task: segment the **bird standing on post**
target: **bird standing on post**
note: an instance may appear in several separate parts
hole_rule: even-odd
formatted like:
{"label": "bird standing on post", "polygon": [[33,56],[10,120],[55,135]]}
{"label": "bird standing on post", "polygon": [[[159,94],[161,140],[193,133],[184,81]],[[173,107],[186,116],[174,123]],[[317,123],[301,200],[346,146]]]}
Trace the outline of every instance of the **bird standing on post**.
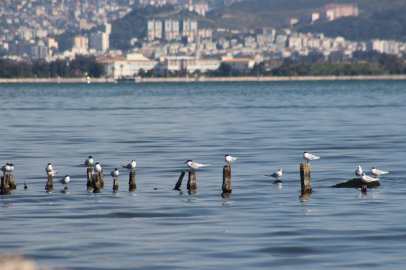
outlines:
{"label": "bird standing on post", "polygon": [[96,164],[95,162],[94,171],[97,173],[101,173],[102,169],[101,165],[100,165],[98,161]]}
{"label": "bird standing on post", "polygon": [[225,157],[225,162],[229,164],[227,165],[231,165],[237,158],[238,157],[233,157],[229,155],[227,155],[223,156]]}
{"label": "bird standing on post", "polygon": [[355,171],[355,175],[359,177],[361,176],[363,172],[361,166],[358,166],[357,170]]}
{"label": "bird standing on post", "polygon": [[11,172],[11,167],[10,165],[12,164],[6,163],[6,165],[2,166],[1,171],[3,171],[3,174],[6,174]]}
{"label": "bird standing on post", "polygon": [[201,164],[191,161],[193,160],[188,160],[184,163],[187,163],[187,166],[192,169],[194,170],[205,166],[209,166],[211,164]]}
{"label": "bird standing on post", "polygon": [[382,174],[386,174],[390,172],[386,171],[383,171],[379,170],[374,167],[372,167],[371,170],[372,174],[373,174],[378,177]]}
{"label": "bird standing on post", "polygon": [[119,172],[117,168],[114,168],[116,169],[112,171],[110,175],[114,178],[112,179],[117,179],[119,175]]}
{"label": "bird standing on post", "polygon": [[308,160],[307,161],[307,163],[310,163],[308,162],[316,159],[319,159],[320,157],[310,154],[309,153],[305,151],[303,154],[304,159]]}
{"label": "bird standing on post", "polygon": [[53,167],[51,163],[48,163],[45,169],[45,170],[47,174],[48,175],[55,176],[57,173],[57,171],[55,171],[54,172]]}
{"label": "bird standing on post", "polygon": [[134,158],[130,163],[125,166],[122,166],[122,167],[127,169],[131,171],[136,167],[136,162]]}

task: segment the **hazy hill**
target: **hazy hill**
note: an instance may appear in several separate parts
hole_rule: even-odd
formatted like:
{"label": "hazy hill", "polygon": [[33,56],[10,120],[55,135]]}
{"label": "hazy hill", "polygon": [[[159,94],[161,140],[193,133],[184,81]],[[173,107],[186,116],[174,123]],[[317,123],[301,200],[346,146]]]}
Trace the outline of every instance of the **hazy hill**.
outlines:
{"label": "hazy hill", "polygon": [[369,17],[365,16],[342,18],[329,22],[321,23],[317,23],[310,25],[301,26],[297,27],[297,31],[302,32],[321,32],[330,37],[342,36],[348,40],[363,41],[373,39],[381,39],[406,40],[406,6],[400,6],[393,9],[376,11]]}
{"label": "hazy hill", "polygon": [[163,20],[168,19],[194,19],[198,21],[199,28],[206,27],[214,28],[215,22],[209,19],[203,17],[194,12],[190,12],[186,10],[175,9],[175,7],[170,5],[160,7],[150,7],[135,9],[124,17],[112,23],[112,33],[110,37],[110,43],[111,47],[125,50],[130,48],[130,40],[135,37],[141,39],[147,36],[147,21],[151,19]]}
{"label": "hazy hill", "polygon": [[359,17],[342,18],[329,22],[321,22],[310,25],[298,25],[294,30],[305,32],[321,32],[330,37],[342,36],[349,40],[368,40],[373,38],[403,40],[406,36],[406,6],[406,0],[338,0],[334,1],[324,0],[246,0],[227,7],[215,9],[207,13],[205,18],[196,13],[177,9],[170,5],[158,8],[150,7],[135,9],[124,17],[114,22],[110,41],[110,47],[125,50],[131,47],[130,40],[134,37],[141,39],[146,36],[147,19],[180,19],[192,18],[198,20],[199,27],[239,29],[270,27],[278,28],[282,27],[284,20],[291,17],[300,18],[307,12],[318,12],[325,4],[357,4],[359,8]]}
{"label": "hazy hill", "polygon": [[[247,0],[242,2],[236,3],[228,7],[224,7],[211,12],[206,16],[215,21],[218,27],[233,28],[233,29],[269,27],[279,28],[282,27],[284,20],[292,17],[300,19],[306,13],[319,11],[325,4],[356,4],[359,8],[360,15],[357,20],[347,18],[324,24],[325,23],[312,26],[303,26],[304,31],[313,31],[313,29],[319,29],[323,32],[330,28],[336,29],[332,33],[340,33],[341,36],[346,36],[344,32],[358,23],[369,28],[368,32],[376,31],[382,32],[381,28],[386,29],[394,26],[405,25],[400,10],[403,12],[406,5],[406,0],[392,0],[388,1],[376,0],[338,0],[334,1],[318,0]],[[396,20],[391,18],[391,13],[398,11],[396,18],[400,18],[399,23],[395,25],[392,23],[384,23],[387,21],[393,22]],[[379,22],[383,22],[383,26],[379,26],[377,22],[373,26],[369,26],[374,20],[379,20]],[[387,31],[394,32],[392,36],[398,36],[399,31],[393,31],[389,29]],[[351,36],[356,36],[360,31],[356,30]],[[339,30],[342,24],[341,30]]]}

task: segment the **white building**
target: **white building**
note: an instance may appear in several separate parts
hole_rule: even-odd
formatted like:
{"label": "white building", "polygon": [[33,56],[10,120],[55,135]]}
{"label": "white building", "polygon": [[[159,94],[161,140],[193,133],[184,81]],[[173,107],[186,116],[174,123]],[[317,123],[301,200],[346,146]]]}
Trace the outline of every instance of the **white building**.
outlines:
{"label": "white building", "polygon": [[145,57],[141,54],[137,53],[126,54],[125,58],[123,55],[112,57],[106,57],[98,60],[98,62],[103,64],[108,78],[112,78],[116,79],[129,77],[133,77],[138,75],[141,69],[147,72],[148,70],[155,69],[159,62]]}
{"label": "white building", "polygon": [[298,23],[298,19],[296,18],[287,18],[286,20],[285,18],[284,25],[286,27],[291,27]]}
{"label": "white building", "polygon": [[197,36],[198,29],[198,25],[197,21],[193,20],[183,20],[182,23],[181,35],[184,37],[187,37],[187,41],[190,42],[194,41]]}
{"label": "white building", "polygon": [[317,13],[313,12],[314,13],[307,13],[303,15],[303,21],[307,23],[311,23],[319,19],[320,15],[321,14]]}
{"label": "white building", "polygon": [[185,70],[189,73],[192,73],[199,69],[201,72],[205,72],[209,70],[217,70],[219,67],[221,62],[217,59],[196,59],[195,57],[185,56],[174,56],[172,57],[166,57],[163,62],[165,68],[169,71],[175,72]]}
{"label": "white building", "polygon": [[395,54],[399,54],[399,48],[402,44],[398,42],[391,40],[380,40],[376,39],[370,41],[366,43],[366,51],[377,51],[381,53],[392,54],[397,55]]}
{"label": "white building", "polygon": [[106,33],[100,32],[96,32],[98,33],[93,33],[90,35],[89,42],[90,43],[89,46],[91,49],[95,49],[95,50],[104,52],[108,50],[109,48],[109,35]]}
{"label": "white building", "polygon": [[232,69],[237,71],[242,72],[251,70],[258,61],[254,60],[256,59],[246,58],[238,58],[222,57],[221,63],[222,62],[228,64],[232,67]]}
{"label": "white building", "polygon": [[320,20],[325,21],[331,21],[335,19],[335,13],[334,9],[325,9],[320,12]]}
{"label": "white building", "polygon": [[209,9],[208,3],[203,1],[198,2],[197,4],[193,5],[193,10],[200,15],[204,17],[206,13]]}
{"label": "white building", "polygon": [[165,40],[174,40],[180,33],[180,28],[179,21],[177,20],[165,20],[164,25],[164,36]]}
{"label": "white building", "polygon": [[89,41],[88,37],[84,36],[75,36],[73,40],[73,47],[81,48],[85,50],[88,50],[89,48]]}
{"label": "white building", "polygon": [[162,37],[162,21],[158,20],[148,20],[147,25],[147,37],[149,41],[153,41],[155,39],[161,39]]}

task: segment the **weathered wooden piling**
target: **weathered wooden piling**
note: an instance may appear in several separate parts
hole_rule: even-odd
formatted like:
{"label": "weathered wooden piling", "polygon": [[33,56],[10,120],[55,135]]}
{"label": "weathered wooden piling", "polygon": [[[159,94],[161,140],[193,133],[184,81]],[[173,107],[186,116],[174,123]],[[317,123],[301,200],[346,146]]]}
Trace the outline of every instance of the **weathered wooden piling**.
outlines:
{"label": "weathered wooden piling", "polygon": [[230,193],[226,192],[223,192],[221,195],[222,198],[230,198]]}
{"label": "weathered wooden piling", "polygon": [[305,193],[311,193],[312,191],[311,183],[310,170],[310,163],[301,163],[300,166],[300,171],[301,185],[301,189],[302,195]]}
{"label": "weathered wooden piling", "polygon": [[113,191],[117,191],[119,186],[118,185],[117,179],[114,179],[113,184]]}
{"label": "weathered wooden piling", "polygon": [[24,181],[24,189],[28,189],[27,182],[28,181]]}
{"label": "weathered wooden piling", "polygon": [[11,194],[10,189],[9,180],[9,176],[7,174],[3,174],[5,175],[1,176],[0,193],[2,195],[7,195]]}
{"label": "weathered wooden piling", "polygon": [[184,175],[185,175],[185,171],[182,171],[176,184],[173,190],[180,190],[180,189]]}
{"label": "weathered wooden piling", "polygon": [[87,186],[88,188],[92,188],[93,186],[93,178],[92,180],[93,172],[93,168],[87,168]]}
{"label": "weathered wooden piling", "polygon": [[17,187],[16,183],[14,179],[14,176],[11,174],[8,175],[8,180],[9,186],[11,190],[15,190]]}
{"label": "weathered wooden piling", "polygon": [[197,189],[196,180],[196,178],[195,171],[189,171],[188,178],[187,189],[192,190]]}
{"label": "weathered wooden piling", "polygon": [[99,172],[100,180],[100,188],[104,188],[104,181],[103,174],[103,170],[101,170],[100,174]]}
{"label": "weathered wooden piling", "polygon": [[135,181],[136,172],[130,172],[129,175],[129,190],[132,191],[135,189],[136,189],[136,179]]}
{"label": "weathered wooden piling", "polygon": [[227,165],[223,167],[223,182],[222,187],[223,193],[227,193],[231,194],[232,193],[231,182],[231,166],[229,165]]}
{"label": "weathered wooden piling", "polygon": [[48,175],[47,185],[46,183],[45,189],[49,191],[52,190],[53,190],[53,177],[52,175]]}
{"label": "weathered wooden piling", "polygon": [[93,178],[92,187],[93,185],[93,193],[100,193],[101,183],[101,175],[99,174],[95,174]]}

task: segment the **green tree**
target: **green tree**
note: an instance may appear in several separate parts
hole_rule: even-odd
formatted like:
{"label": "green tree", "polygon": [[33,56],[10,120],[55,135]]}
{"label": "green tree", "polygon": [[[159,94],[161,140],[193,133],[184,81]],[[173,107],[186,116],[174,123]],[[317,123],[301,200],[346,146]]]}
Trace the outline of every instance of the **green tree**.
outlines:
{"label": "green tree", "polygon": [[231,65],[226,63],[222,62],[219,67],[218,70],[219,76],[226,77],[231,77],[233,70]]}

